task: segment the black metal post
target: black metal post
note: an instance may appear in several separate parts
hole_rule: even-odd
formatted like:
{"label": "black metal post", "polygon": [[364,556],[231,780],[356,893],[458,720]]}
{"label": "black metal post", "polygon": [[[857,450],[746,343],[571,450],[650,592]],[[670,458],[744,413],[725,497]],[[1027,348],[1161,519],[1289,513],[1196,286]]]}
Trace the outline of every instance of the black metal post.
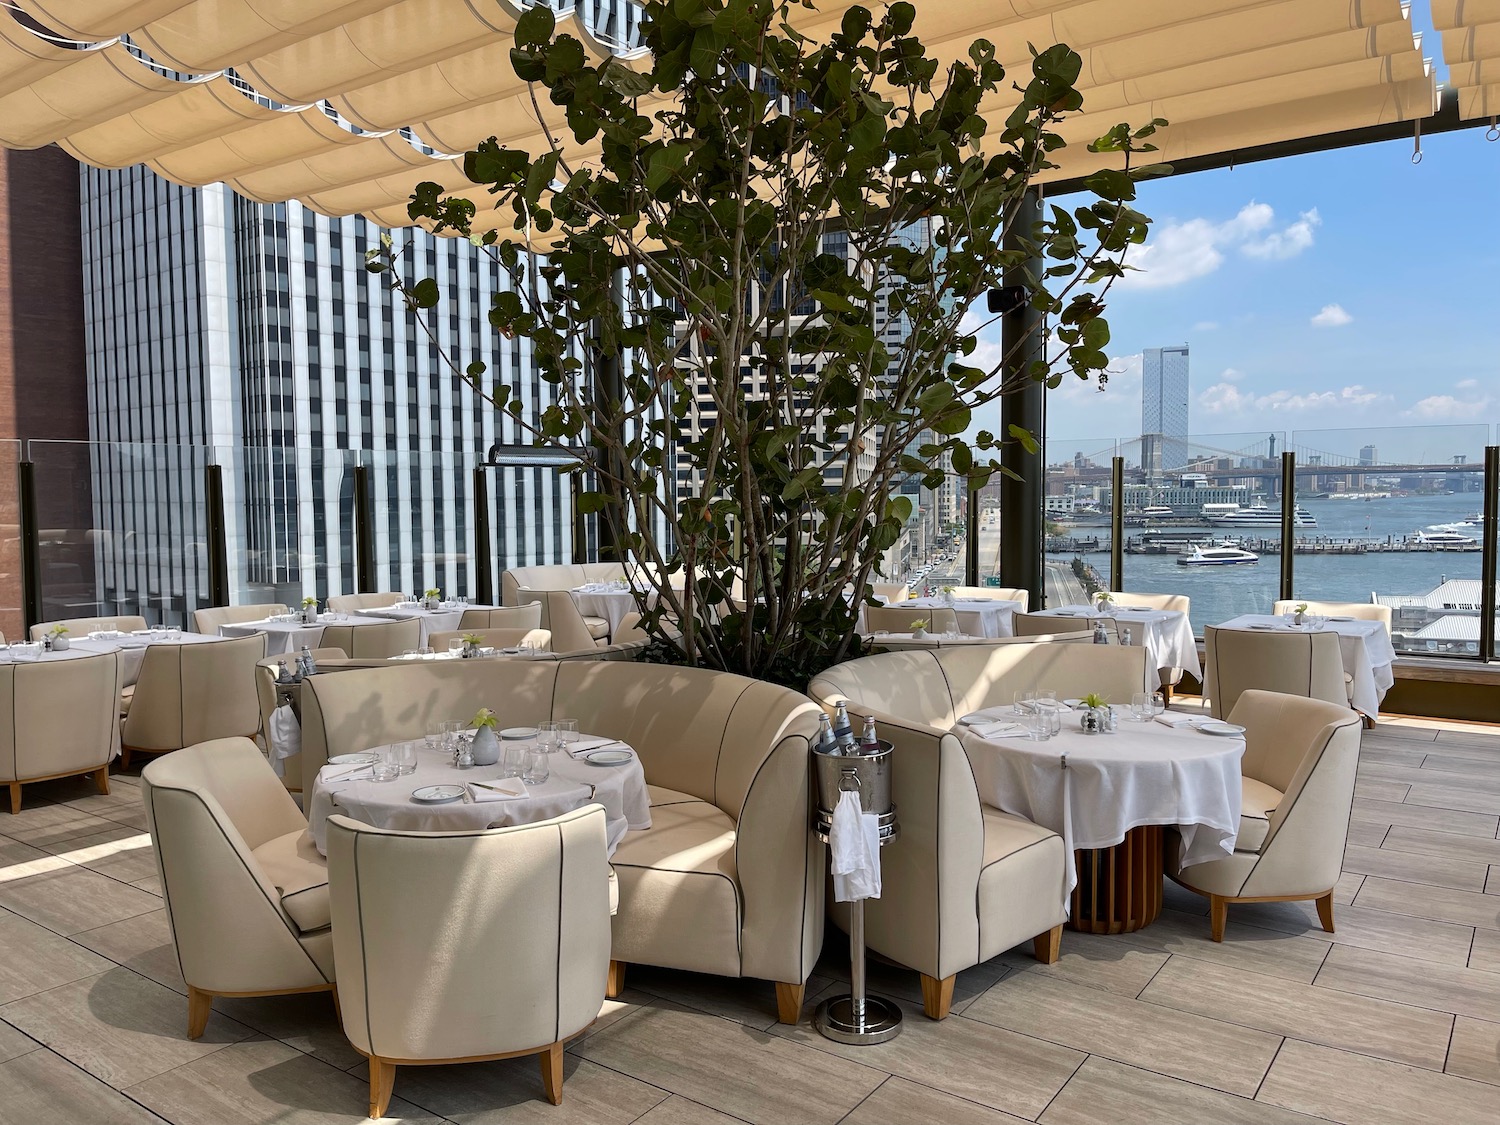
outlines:
{"label": "black metal post", "polygon": [[488,509],[488,486],[487,468],[477,465],[473,472],[473,493],[475,552],[474,558],[475,574],[475,597],[480,604],[493,604],[494,588],[492,560],[493,548]]}
{"label": "black metal post", "polygon": [[1500,446],[1486,446],[1484,454],[1484,491],[1481,555],[1481,593],[1479,630],[1481,659],[1487,662],[1495,660],[1495,618],[1497,610],[1496,576],[1497,572],[1497,535],[1500,531]]}
{"label": "black metal post", "polygon": [[[617,417],[624,395],[621,356],[603,349],[603,322],[597,319],[594,323],[595,336],[593,393],[600,413]],[[618,540],[625,531],[626,513],[624,502],[613,498],[600,512],[598,522],[598,558],[602,561],[624,561]],[[611,497],[621,473],[617,454],[602,441],[595,439],[599,466],[605,479],[595,481]],[[625,279],[624,270],[615,269],[612,280],[616,306],[623,311],[626,307]],[[623,435],[617,432],[607,436],[617,450]]]}
{"label": "black metal post", "polygon": [[[1030,365],[1044,353],[1041,314],[1027,302],[1013,302],[1002,318],[1003,378],[1007,381],[1026,380],[1023,388],[1001,398],[1001,430],[1007,435],[1012,424],[1028,430],[1038,442],[1037,453],[1028,452],[1020,443],[1009,439],[1001,450],[1001,464],[1010,471],[1000,482],[1002,534],[1000,548],[1001,585],[1028,590],[1032,607],[1044,606],[1043,534],[1045,413],[1045,384],[1029,378]],[[1028,189],[1006,234],[1006,250],[1023,250],[1042,214],[1038,193]],[[1034,256],[1006,273],[1007,289],[1034,283],[1046,268],[1043,260]]]}
{"label": "black metal post", "polygon": [[1293,451],[1287,450],[1282,452],[1281,499],[1280,600],[1290,600],[1295,597],[1294,582],[1294,538],[1296,487],[1295,478],[1296,460]]}
{"label": "black metal post", "polygon": [[980,559],[979,546],[979,492],[976,488],[968,491],[968,499],[965,517],[965,585],[978,586],[982,584],[979,572]]}
{"label": "black metal post", "polygon": [[583,472],[574,472],[569,475],[570,502],[573,519],[572,552],[572,561],[576,566],[588,562],[587,539],[587,520],[579,508],[579,499],[583,490]]}
{"label": "black metal post", "polygon": [[357,592],[376,592],[372,498],[368,465],[354,466],[354,516],[356,579]]}
{"label": "black metal post", "polygon": [[44,617],[40,571],[39,517],[37,507],[34,471],[34,463],[23,459],[18,465],[22,577],[22,597],[25,635],[29,637],[31,627],[42,622]]}
{"label": "black metal post", "polygon": [[1112,458],[1111,475],[1111,510],[1110,591],[1120,591],[1124,590],[1123,559],[1123,503],[1124,459],[1120,455]]}
{"label": "black metal post", "polygon": [[211,464],[204,467],[204,481],[206,504],[207,566],[208,591],[211,606],[227,606],[230,600],[227,543],[227,534],[224,513],[222,466]]}

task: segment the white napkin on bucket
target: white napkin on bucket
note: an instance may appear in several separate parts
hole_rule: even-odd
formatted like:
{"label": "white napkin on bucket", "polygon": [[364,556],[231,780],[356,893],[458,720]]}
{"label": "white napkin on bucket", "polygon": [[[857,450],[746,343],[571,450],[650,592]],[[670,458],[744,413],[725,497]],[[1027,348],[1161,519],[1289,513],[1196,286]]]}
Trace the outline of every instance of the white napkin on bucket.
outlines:
{"label": "white napkin on bucket", "polygon": [[471,795],[475,802],[501,801],[527,797],[527,788],[520,778],[512,777],[488,780],[482,783],[469,783],[468,787]]}
{"label": "white napkin on bucket", "polygon": [[877,815],[863,813],[858,791],[849,790],[842,793],[833,815],[830,836],[831,865],[836,900],[842,902],[881,897],[881,877],[879,853],[879,824]]}
{"label": "white napkin on bucket", "polygon": [[284,776],[285,769],[283,759],[301,753],[301,737],[300,724],[291,706],[283,703],[274,710],[266,727],[272,767],[278,776]]}

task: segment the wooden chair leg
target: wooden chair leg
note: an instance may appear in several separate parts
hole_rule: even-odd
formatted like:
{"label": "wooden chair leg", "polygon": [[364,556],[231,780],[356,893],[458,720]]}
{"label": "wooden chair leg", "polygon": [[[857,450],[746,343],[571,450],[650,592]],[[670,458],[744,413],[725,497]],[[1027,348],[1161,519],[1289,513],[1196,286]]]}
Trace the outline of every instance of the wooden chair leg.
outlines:
{"label": "wooden chair leg", "polygon": [[129,747],[122,747],[119,759],[122,770],[128,771],[130,767],[131,757],[131,751]]}
{"label": "wooden chair leg", "polygon": [[108,795],[109,791],[108,768],[108,764],[93,772],[94,779],[98,793],[102,795]]}
{"label": "wooden chair leg", "polygon": [[384,1117],[391,1100],[396,1072],[396,1063],[371,1055],[369,1059],[370,1083],[369,1116],[375,1119]]}
{"label": "wooden chair leg", "polygon": [[1331,933],[1335,932],[1333,913],[1333,892],[1331,891],[1315,900],[1320,923],[1325,931]]}
{"label": "wooden chair leg", "polygon": [[924,1012],[930,1019],[937,1020],[945,1019],[950,1011],[956,974],[940,979],[922,973],[920,977],[923,1000]]}
{"label": "wooden chair leg", "polygon": [[627,963],[622,961],[610,960],[606,986],[606,996],[612,999],[618,997],[623,990]]}
{"label": "wooden chair leg", "polygon": [[799,1022],[805,994],[805,983],[795,983],[775,982],[779,1023],[787,1025],[795,1025]]}
{"label": "wooden chair leg", "polygon": [[1060,944],[1064,925],[1060,924],[1050,930],[1034,937],[1034,957],[1043,964],[1055,964],[1060,956]]}
{"label": "wooden chair leg", "polygon": [[22,799],[22,786],[20,782],[10,782],[8,787],[9,789],[9,797],[10,811],[13,815],[19,813],[21,809]]}
{"label": "wooden chair leg", "polygon": [[337,985],[330,990],[333,1004],[334,1005],[336,1018],[342,1027],[342,1014]]}
{"label": "wooden chair leg", "polygon": [[188,986],[188,1034],[190,1039],[196,1040],[203,1035],[211,1012],[212,994]]}
{"label": "wooden chair leg", "polygon": [[553,1105],[560,1105],[562,1100],[564,1073],[564,1043],[555,1042],[541,1052],[540,1060],[544,1090],[548,1101]]}
{"label": "wooden chair leg", "polygon": [[1210,904],[1211,937],[1214,942],[1223,942],[1227,922],[1228,900],[1222,896],[1210,895]]}

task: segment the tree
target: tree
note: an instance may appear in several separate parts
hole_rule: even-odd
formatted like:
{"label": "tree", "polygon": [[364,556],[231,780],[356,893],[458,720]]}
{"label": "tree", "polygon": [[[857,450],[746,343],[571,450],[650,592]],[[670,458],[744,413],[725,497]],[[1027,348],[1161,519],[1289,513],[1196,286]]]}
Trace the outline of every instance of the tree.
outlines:
{"label": "tree", "polygon": [[[512,61],[542,121],[544,101],[566,108],[566,130],[537,155],[487,142],[465,156],[464,173],[494,196],[490,210],[424,183],[411,201],[410,216],[492,248],[513,282],[489,312],[496,331],[526,337],[557,402],[534,417],[476,364],[456,373],[543,443],[586,444],[591,487],[580,503],[610,523],[623,555],[651,587],[640,607],[664,657],[801,686],[815,671],[858,651],[858,602],[912,512],[899,484],[914,475],[935,488],[944,453],[971,490],[1001,469],[994,455],[1004,440],[1035,444],[1025,431],[965,439],[976,411],[1033,380],[1103,379],[1109,335],[1101,301],[1130,246],[1144,241],[1149,221],[1131,206],[1140,170],[1129,165],[1156,125],[1114,127],[1089,149],[1124,154],[1127,171],[1101,171],[1086,181],[1093,198],[1070,211],[1055,206],[1033,229],[1012,231],[1023,195],[1063,142],[1051,127],[1081,106],[1079,56],[1064,45],[1033,52],[1030,75],[1011,87],[990,43],[975,41],[965,57],[943,67],[914,35],[911,3],[847,10],[840,30],[819,43],[794,30],[799,6],[783,0],[651,0],[644,5],[645,70],[612,59],[594,63],[543,7],[529,8],[517,25]],[[1050,322],[1049,357],[1005,375],[1003,356],[975,364],[975,302],[1036,259],[1046,268],[1025,274],[1024,298]],[[420,317],[441,299],[435,280],[404,284],[390,245],[371,256]],[[519,232],[552,240],[545,260],[532,256]],[[985,102],[1015,101],[1002,123],[985,119]],[[876,328],[898,317],[911,329],[899,340]],[[512,229],[480,229],[497,214],[513,217]]]}

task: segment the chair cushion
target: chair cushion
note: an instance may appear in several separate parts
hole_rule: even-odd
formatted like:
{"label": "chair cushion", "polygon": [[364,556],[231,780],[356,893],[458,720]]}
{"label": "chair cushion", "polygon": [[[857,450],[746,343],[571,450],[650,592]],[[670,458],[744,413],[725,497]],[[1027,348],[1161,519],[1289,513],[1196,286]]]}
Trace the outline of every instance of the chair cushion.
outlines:
{"label": "chair cushion", "polygon": [[135,685],[129,685],[121,690],[120,695],[120,713],[122,717],[127,714],[133,700],[135,692]]}
{"label": "chair cushion", "polygon": [[1270,785],[1249,777],[1242,777],[1242,811],[1235,846],[1237,852],[1259,852],[1269,831],[1269,815],[1279,804],[1284,794]]}
{"label": "chair cushion", "polygon": [[609,633],[609,627],[606,619],[585,615],[582,619],[591,637],[596,640],[608,638]]}
{"label": "chair cushion", "polygon": [[985,960],[1047,930],[1064,919],[1065,849],[1058,833],[983,803],[981,809],[984,827],[982,862],[978,885],[978,902],[980,925],[980,960]]}
{"label": "chair cushion", "polygon": [[305,830],[298,830],[272,839],[252,850],[252,854],[267,878],[276,888],[283,908],[303,934],[329,926],[331,921],[326,860],[317,852],[310,836]]}
{"label": "chair cushion", "polygon": [[713,805],[680,792],[652,786],[652,828],[626,833],[611,861],[619,880],[619,907],[614,919],[612,956],[618,960],[731,976],[740,975],[740,904],[735,856],[736,828],[730,817]]}

